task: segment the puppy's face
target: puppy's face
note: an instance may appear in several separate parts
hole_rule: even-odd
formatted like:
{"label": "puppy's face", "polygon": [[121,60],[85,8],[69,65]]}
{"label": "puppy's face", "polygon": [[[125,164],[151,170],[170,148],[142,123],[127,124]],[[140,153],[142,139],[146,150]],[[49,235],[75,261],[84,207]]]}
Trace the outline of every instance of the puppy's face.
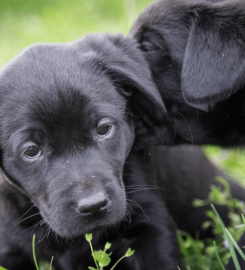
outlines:
{"label": "puppy's face", "polygon": [[109,38],[101,38],[103,42],[99,43],[97,36],[68,44],[36,45],[29,48],[2,69],[0,75],[0,96],[1,100],[0,119],[2,158],[2,166],[12,182],[25,192],[39,209],[42,216],[52,229],[61,236],[69,238],[78,236],[91,230],[98,229],[118,223],[124,217],[126,208],[126,199],[122,177],[125,160],[130,150],[134,140],[134,123],[128,110],[128,106],[131,87],[123,88],[123,84],[119,85],[119,81],[123,78],[123,71],[113,73],[113,69],[106,66],[111,59],[103,58],[98,54],[97,50],[103,50],[107,41],[109,47],[108,54],[113,54],[111,47],[115,47]]}

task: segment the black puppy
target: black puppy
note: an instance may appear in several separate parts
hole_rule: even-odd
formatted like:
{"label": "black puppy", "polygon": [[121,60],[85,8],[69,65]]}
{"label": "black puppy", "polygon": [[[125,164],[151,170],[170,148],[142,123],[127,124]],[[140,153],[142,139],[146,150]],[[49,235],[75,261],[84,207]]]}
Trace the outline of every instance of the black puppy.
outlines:
{"label": "black puppy", "polygon": [[[31,246],[32,233],[36,234],[40,247],[37,251],[37,257],[49,259],[53,254],[55,269],[85,269],[93,263],[88,244],[84,239],[84,233],[94,231],[94,249],[102,248],[106,241],[112,242],[113,262],[122,256],[128,247],[137,250],[135,255],[120,263],[119,269],[175,269],[180,263],[180,256],[175,234],[175,226],[162,201],[166,200],[168,208],[180,228],[188,231],[194,235],[205,219],[205,208],[196,211],[191,206],[192,199],[196,197],[202,199],[206,198],[210,183],[214,182],[215,176],[220,174],[196,147],[190,152],[187,147],[169,149],[164,147],[129,154],[135,138],[134,126],[143,128],[148,123],[160,121],[163,117],[164,106],[152,81],[147,64],[135,41],[121,36],[94,35],[68,44],[47,44],[31,46],[0,70],[0,144],[2,155],[2,169],[0,189],[1,196],[0,213],[0,264],[8,269],[33,269]],[[240,189],[233,187],[234,195],[239,198]],[[137,138],[144,135],[137,132]],[[227,210],[220,208],[224,215]],[[204,237],[208,232],[201,232]],[[162,189],[154,189],[157,185]]]}
{"label": "black puppy", "polygon": [[[157,197],[154,191],[142,191],[138,197],[134,190],[153,182],[151,167],[147,167],[150,158],[145,159],[143,153],[132,155],[126,160],[134,141],[134,126],[141,118],[158,120],[162,118],[164,106],[152,81],[148,66],[134,41],[121,36],[95,35],[67,44],[49,44],[35,45],[28,48],[0,70],[0,146],[2,153],[1,165],[7,182],[1,178],[0,245],[0,264],[8,269],[33,269],[31,250],[31,237],[34,232],[42,245],[37,254],[38,258],[49,258],[53,255],[56,269],[85,269],[93,263],[88,244],[84,239],[84,232],[94,232],[94,249],[102,248],[105,241],[112,241],[113,261],[119,259],[130,246],[137,254],[119,264],[118,269],[176,269],[180,263],[180,256],[175,234],[175,227],[163,203]],[[51,233],[57,237],[57,243],[54,237],[40,241]],[[63,243],[62,239],[73,239],[69,244]],[[136,98],[138,102],[132,108],[132,103]],[[25,221],[18,223],[22,216]],[[32,216],[25,220],[27,214]],[[46,225],[40,226],[44,221]],[[134,111],[138,118],[133,115]]]}
{"label": "black puppy", "polygon": [[155,126],[155,133],[151,140],[139,141],[143,143],[162,142],[166,144],[192,143],[197,144],[217,144],[225,146],[240,145],[245,145],[245,128],[243,123],[245,119],[245,82],[244,78],[245,66],[245,58],[244,54],[245,44],[245,1],[217,1],[165,0],[155,2],[139,15],[129,35],[136,39],[151,68],[152,74],[166,107],[168,116],[165,125]]}
{"label": "black puppy", "polygon": [[[226,1],[170,0],[156,2],[151,5],[138,17],[129,35],[137,40],[141,49],[151,68],[152,74],[167,109],[168,118],[164,125],[153,126],[155,134],[149,140],[149,136],[138,142],[139,148],[141,144],[160,142],[170,144],[190,143],[195,144],[217,144],[225,146],[243,146],[245,142],[245,129],[244,125],[245,117],[245,82],[244,78],[245,66],[244,54],[245,44],[245,1],[228,0]],[[245,268],[244,260],[239,257],[242,269]],[[245,245],[244,236],[239,242],[241,247]],[[235,269],[231,261],[226,269]],[[146,132],[153,129],[152,125]]]}

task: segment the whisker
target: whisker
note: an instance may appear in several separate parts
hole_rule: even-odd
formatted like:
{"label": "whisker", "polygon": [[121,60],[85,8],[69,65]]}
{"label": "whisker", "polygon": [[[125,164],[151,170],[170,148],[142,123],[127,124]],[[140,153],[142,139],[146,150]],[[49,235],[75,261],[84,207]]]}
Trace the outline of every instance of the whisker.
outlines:
{"label": "whisker", "polygon": [[[33,204],[20,218],[15,222],[17,222],[21,220],[34,206]],[[15,226],[14,224],[13,226]],[[12,226],[12,228],[13,228],[13,227]]]}
{"label": "whisker", "polygon": [[141,189],[146,188],[159,189],[164,191],[164,189],[158,186],[154,185],[134,185],[132,186],[125,186],[125,189],[129,190],[128,189],[134,190],[132,189]]}
{"label": "whisker", "polygon": [[[48,233],[44,233],[44,235],[42,239],[38,241],[35,245],[36,245],[42,241],[48,234],[49,232]],[[47,226],[46,230],[47,229],[46,231],[48,231],[49,228]]]}
{"label": "whisker", "polygon": [[138,118],[139,119],[137,116],[129,112],[124,112],[124,114],[127,114],[133,116],[134,118]]}
{"label": "whisker", "polygon": [[10,228],[13,229],[14,228],[21,223],[26,220],[34,216],[39,215],[39,213],[36,213],[23,219],[18,222],[17,222]]}
{"label": "whisker", "polygon": [[[44,232],[44,236],[45,234],[45,229],[47,231],[48,227],[46,224],[44,229],[43,227],[43,229],[40,235],[39,240],[42,236]],[[39,224],[41,224],[40,222]]]}
{"label": "whisker", "polygon": [[19,235],[33,228],[33,227],[35,228],[31,231],[33,232],[37,225],[38,226],[42,221],[44,220],[41,221],[34,225],[22,231],[17,235]]}
{"label": "whisker", "polygon": [[42,224],[43,221],[44,223],[44,219],[43,219],[35,225],[31,233],[33,234],[33,232],[36,228],[38,225]]}
{"label": "whisker", "polygon": [[125,189],[132,189],[147,188],[160,188],[160,187],[153,185],[137,185],[133,186],[125,186]]}
{"label": "whisker", "polygon": [[148,190],[154,190],[157,188],[144,188],[146,189],[141,189],[135,190],[128,192],[125,193],[128,194],[129,194],[138,192]]}
{"label": "whisker", "polygon": [[150,220],[146,214],[141,206],[136,202],[133,200],[127,199],[125,200],[130,201],[136,204],[141,210],[147,219]]}

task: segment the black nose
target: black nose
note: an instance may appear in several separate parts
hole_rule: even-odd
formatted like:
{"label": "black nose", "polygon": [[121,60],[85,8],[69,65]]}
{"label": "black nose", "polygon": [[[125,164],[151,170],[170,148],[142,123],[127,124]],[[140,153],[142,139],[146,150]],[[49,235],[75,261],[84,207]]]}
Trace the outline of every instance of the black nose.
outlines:
{"label": "black nose", "polygon": [[83,215],[87,216],[91,216],[97,214],[101,214],[105,213],[108,209],[108,200],[104,193],[103,192],[99,193],[93,194],[88,197],[81,199],[78,203],[77,207],[79,212]]}

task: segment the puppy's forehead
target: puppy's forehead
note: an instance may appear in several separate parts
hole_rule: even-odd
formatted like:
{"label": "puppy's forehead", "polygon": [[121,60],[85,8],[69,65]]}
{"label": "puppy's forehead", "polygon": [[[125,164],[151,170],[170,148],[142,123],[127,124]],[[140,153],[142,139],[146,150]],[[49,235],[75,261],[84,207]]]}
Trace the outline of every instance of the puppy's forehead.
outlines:
{"label": "puppy's forehead", "polygon": [[[84,93],[89,93],[90,97],[95,91],[100,93],[101,97],[107,99],[112,97],[114,91],[110,91],[113,86],[110,80],[102,66],[102,62],[98,53],[95,49],[90,48],[88,43],[83,39],[74,42],[62,44],[38,44],[30,46],[12,60],[0,70],[0,93],[4,95],[10,91],[15,91],[28,93],[31,95],[36,91],[49,91],[50,88],[54,89],[57,88],[61,89],[68,88],[80,89]],[[101,91],[103,91],[103,95],[101,95]]]}
{"label": "puppy's forehead", "polygon": [[[99,115],[104,116],[113,116],[121,118],[126,102],[125,98],[117,91],[109,76],[103,68],[98,55],[95,50],[91,49],[83,39],[72,43],[62,44],[40,44],[29,47],[16,57],[0,70],[0,107],[1,129],[7,138],[14,129],[22,128],[25,123],[43,122],[48,123],[51,128],[55,123],[73,128],[77,125],[77,119],[82,122],[83,118],[82,115],[94,115],[98,119]],[[6,121],[6,115],[8,115],[8,119]]]}

